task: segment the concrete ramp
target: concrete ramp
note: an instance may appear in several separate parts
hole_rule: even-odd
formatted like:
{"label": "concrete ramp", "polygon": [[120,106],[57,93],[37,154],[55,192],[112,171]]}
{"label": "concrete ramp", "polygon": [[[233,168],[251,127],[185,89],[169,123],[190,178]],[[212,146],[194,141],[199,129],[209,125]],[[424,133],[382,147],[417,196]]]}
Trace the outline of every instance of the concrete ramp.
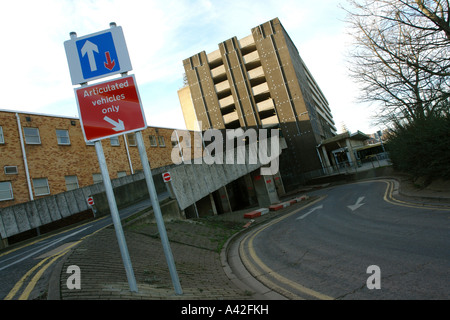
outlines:
{"label": "concrete ramp", "polygon": [[[224,212],[231,210],[231,200],[238,201],[244,200],[238,191],[235,192],[234,199],[230,199],[226,187],[241,178],[240,188],[247,197],[251,197],[261,206],[266,206],[278,202],[278,195],[285,193],[279,173],[274,176],[261,176],[259,169],[262,165],[258,158],[257,163],[238,164],[238,152],[249,152],[248,146],[244,149],[234,149],[233,154],[229,155],[227,163],[218,163],[208,164],[203,161],[194,161],[168,167],[152,169],[153,178],[157,187],[157,193],[170,191],[177,200],[179,209],[183,210],[203,200],[209,196],[213,214],[217,214],[215,204],[220,205]],[[87,196],[93,196],[98,210],[102,214],[106,214],[110,211],[104,192],[103,182],[94,185],[16,205],[0,209],[0,238],[5,239],[12,236],[59,220],[90,209],[86,202]],[[114,191],[119,209],[148,197],[143,172],[112,180]],[[172,181],[167,184],[163,183],[161,174],[167,171],[171,173]]]}
{"label": "concrete ramp", "polygon": [[253,171],[245,165],[238,165],[216,164],[209,165],[205,164],[186,164],[174,167],[170,171],[172,178],[171,182],[175,196],[181,209],[183,210],[203,198],[216,191],[237,179],[246,175]]}

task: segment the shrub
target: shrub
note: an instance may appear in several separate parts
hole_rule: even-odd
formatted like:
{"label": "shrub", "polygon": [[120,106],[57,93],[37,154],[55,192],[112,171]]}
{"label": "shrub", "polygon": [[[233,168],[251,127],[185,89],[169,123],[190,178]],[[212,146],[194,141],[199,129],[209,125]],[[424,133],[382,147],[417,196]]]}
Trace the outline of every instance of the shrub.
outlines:
{"label": "shrub", "polygon": [[402,125],[398,124],[393,130],[385,147],[389,152],[394,167],[400,171],[412,174],[416,177],[423,176],[427,176],[431,178],[440,177],[446,179],[450,179],[450,116],[434,116],[425,119],[415,120],[414,122]]}

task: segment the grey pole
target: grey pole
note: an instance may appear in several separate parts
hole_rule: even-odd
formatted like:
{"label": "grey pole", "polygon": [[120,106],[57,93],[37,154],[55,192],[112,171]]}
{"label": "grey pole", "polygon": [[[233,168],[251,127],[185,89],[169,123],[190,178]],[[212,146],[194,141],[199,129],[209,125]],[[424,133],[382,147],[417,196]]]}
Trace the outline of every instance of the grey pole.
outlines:
{"label": "grey pole", "polygon": [[126,242],[124,235],[118,210],[107,166],[101,142],[99,139],[95,143],[95,147],[97,155],[105,189],[112,218],[114,225],[119,246],[127,277],[130,289],[130,291],[134,292],[138,292],[137,286],[134,273],[132,267]]}
{"label": "grey pole", "polygon": [[[118,242],[127,277],[130,289],[133,292],[138,292],[137,286],[133,269],[132,268],[131,261],[125,239],[117,206],[106,162],[101,142],[102,141],[98,140],[94,142],[104,185],[113,222],[115,229]],[[70,39],[77,39],[77,32],[70,32]],[[116,26],[114,22],[110,23],[111,28]],[[81,83],[82,87],[87,85],[87,83]]]}
{"label": "grey pole", "polygon": [[158,229],[165,255],[174,288],[177,295],[181,295],[183,294],[173,257],[167,235],[162,215],[156,190],[152,176],[150,167],[141,131],[136,131],[136,137],[140,158],[142,163],[144,174],[148,189]]}

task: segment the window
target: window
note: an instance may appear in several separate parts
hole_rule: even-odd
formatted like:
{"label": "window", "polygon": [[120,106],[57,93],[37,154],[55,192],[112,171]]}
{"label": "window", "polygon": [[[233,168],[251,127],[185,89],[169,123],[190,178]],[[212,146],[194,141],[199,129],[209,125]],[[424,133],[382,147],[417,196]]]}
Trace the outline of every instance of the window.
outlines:
{"label": "window", "polygon": [[39,132],[38,128],[24,127],[23,130],[24,130],[25,140],[26,144],[41,144],[40,135],[39,137]]}
{"label": "window", "polygon": [[46,195],[50,194],[50,192],[47,178],[39,178],[37,179],[32,179],[33,182],[34,192],[36,196]]}
{"label": "window", "polygon": [[11,182],[7,181],[8,182],[0,182],[0,201],[12,200],[13,198],[13,194]]}
{"label": "window", "polygon": [[99,173],[94,173],[93,176],[93,180],[94,184],[103,182],[103,179],[101,174]]}
{"label": "window", "polygon": [[127,171],[121,171],[117,172],[117,174],[118,178],[125,177],[127,175],[126,172]]}
{"label": "window", "polygon": [[135,133],[129,133],[128,135],[127,133],[127,137],[129,146],[136,146],[137,144],[136,140],[136,136]]}
{"label": "window", "polygon": [[163,136],[158,136],[158,143],[160,147],[165,147],[165,143],[164,138]]}
{"label": "window", "polygon": [[111,137],[110,140],[111,142],[111,146],[118,146],[120,145],[119,141],[119,137],[117,136],[115,137]]}
{"label": "window", "polygon": [[152,135],[150,135],[149,138],[150,142],[150,146],[154,147],[158,145],[157,144],[156,136]]}
{"label": "window", "polygon": [[59,145],[70,145],[70,142],[68,130],[58,130],[57,128],[56,132],[57,140]]}
{"label": "window", "polygon": [[4,166],[4,173],[7,174],[18,174],[18,170],[17,166]]}
{"label": "window", "polygon": [[5,142],[4,138],[3,131],[2,127],[0,125],[0,144],[4,144]]}
{"label": "window", "polygon": [[72,176],[65,176],[65,179],[67,191],[70,191],[79,188],[77,177],[76,175]]}

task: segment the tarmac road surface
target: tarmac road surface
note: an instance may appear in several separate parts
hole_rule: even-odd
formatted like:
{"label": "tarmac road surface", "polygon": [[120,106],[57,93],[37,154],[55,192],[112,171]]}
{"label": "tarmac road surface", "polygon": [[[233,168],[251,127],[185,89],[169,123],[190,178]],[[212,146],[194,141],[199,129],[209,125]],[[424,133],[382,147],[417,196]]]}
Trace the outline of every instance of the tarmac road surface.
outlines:
{"label": "tarmac road surface", "polygon": [[394,187],[392,181],[374,180],[337,186],[311,193],[321,197],[307,207],[296,209],[280,218],[252,232],[241,242],[240,251],[242,260],[253,276],[270,288],[290,299],[390,299],[450,299],[450,208],[397,201],[392,198]]}
{"label": "tarmac road surface", "polygon": [[[48,286],[48,276],[51,272],[56,262],[60,259],[84,239],[94,234],[98,231],[112,224],[112,220],[110,215],[98,219],[51,235],[44,235],[22,245],[12,247],[5,251],[0,253],[0,300],[27,300],[36,299]],[[151,201],[149,199],[119,211],[122,220],[123,219],[141,210],[151,207]],[[160,194],[161,199],[167,197],[167,194]]]}

